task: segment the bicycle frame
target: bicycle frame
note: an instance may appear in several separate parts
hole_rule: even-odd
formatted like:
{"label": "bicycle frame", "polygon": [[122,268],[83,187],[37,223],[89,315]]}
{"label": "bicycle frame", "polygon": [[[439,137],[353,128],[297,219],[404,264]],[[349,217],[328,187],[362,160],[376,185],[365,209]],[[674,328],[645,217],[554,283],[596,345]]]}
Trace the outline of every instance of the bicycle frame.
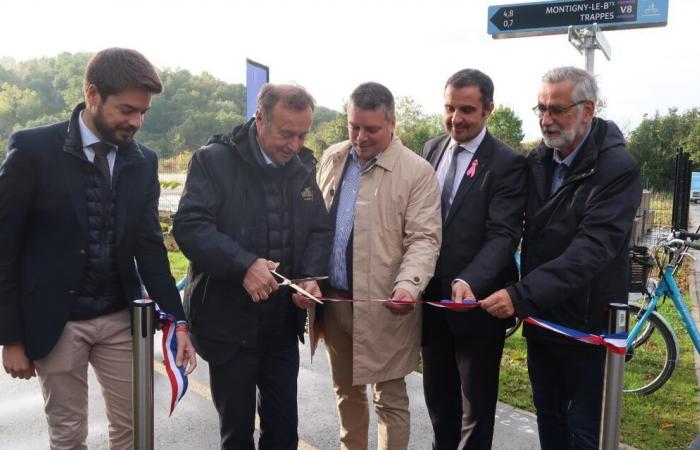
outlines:
{"label": "bicycle frame", "polygon": [[673,274],[674,270],[674,264],[667,264],[664,269],[662,278],[651,299],[648,305],[643,305],[645,312],[628,335],[626,343],[628,351],[630,350],[642,328],[646,323],[652,312],[656,310],[657,303],[662,297],[666,296],[670,297],[684,324],[684,325],[690,336],[697,352],[700,353],[700,333],[693,320],[690,312],[686,304],[678,287]]}

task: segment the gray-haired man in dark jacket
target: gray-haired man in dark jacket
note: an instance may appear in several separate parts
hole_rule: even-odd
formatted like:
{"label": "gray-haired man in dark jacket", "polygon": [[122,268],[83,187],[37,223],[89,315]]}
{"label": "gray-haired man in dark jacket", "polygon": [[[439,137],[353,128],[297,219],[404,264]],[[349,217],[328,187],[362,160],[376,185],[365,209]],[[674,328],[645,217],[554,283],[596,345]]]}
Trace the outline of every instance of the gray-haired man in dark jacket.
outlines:
{"label": "gray-haired man in dark jacket", "polygon": [[[256,387],[259,392],[257,403],[260,416],[260,449],[297,449],[297,378],[299,367],[298,338],[303,339],[306,310],[312,301],[279,286],[270,269],[291,278],[325,276],[330,250],[330,227],[323,199],[315,180],[312,154],[302,145],[312,123],[314,100],[302,87],[266,84],[261,91],[255,118],[226,135],[216,136],[192,157],[183,195],[174,222],[173,233],[184,254],[190,259],[189,282],[185,292],[185,310],[190,320],[194,343],[209,364],[212,396],[219,415],[222,449],[255,449],[253,438],[256,404]],[[312,295],[321,296],[315,280],[299,284]]]}
{"label": "gray-haired man in dark jacket", "polygon": [[[529,188],[522,253],[523,278],[519,283],[498,291],[481,302],[481,306],[496,317],[506,317],[515,313],[520,317],[533,316],[588,333],[600,334],[605,330],[605,306],[611,302],[626,302],[628,293],[628,251],[631,226],[641,198],[639,167],[626,148],[622,134],[614,123],[594,117],[597,98],[597,86],[594,78],[585,71],[572,67],[550,69],[544,76],[534,112],[539,116],[543,142],[528,156]],[[542,449],[583,448],[598,449],[605,351],[603,347],[587,345],[526,323],[523,333],[528,343],[528,367],[538,419],[540,441]]]}

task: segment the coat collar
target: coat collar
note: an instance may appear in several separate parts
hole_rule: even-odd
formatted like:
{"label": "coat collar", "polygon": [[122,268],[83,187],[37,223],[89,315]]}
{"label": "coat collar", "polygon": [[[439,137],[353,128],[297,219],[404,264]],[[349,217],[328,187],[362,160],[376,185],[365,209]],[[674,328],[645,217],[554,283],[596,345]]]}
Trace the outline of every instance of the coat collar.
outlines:
{"label": "coat collar", "polygon": [[206,144],[218,143],[226,145],[242,159],[244,163],[255,169],[262,171],[273,176],[277,176],[279,170],[283,168],[288,175],[293,175],[298,172],[302,172],[310,175],[316,162],[310,149],[303,147],[298,155],[294,156],[289,162],[282,167],[269,167],[265,165],[257,139],[257,133],[255,125],[255,118],[251,118],[247,123],[236,126],[230,134],[212,136]]}
{"label": "coat collar", "polygon": [[[590,131],[586,139],[583,143],[558,191],[551,198],[553,199],[569,185],[594,174],[598,163],[599,151],[605,151],[604,142],[608,133],[608,122],[594,117]],[[548,179],[547,174],[548,168],[552,163],[554,150],[546,146],[542,140],[538,147],[528,157],[530,163],[534,184],[541,203],[548,203],[549,195],[547,183]]]}
{"label": "coat collar", "polygon": [[[401,152],[404,147],[400,139],[395,134],[388,147],[382,152],[375,165],[384,169],[390,172],[394,169],[400,157]],[[344,163],[349,155],[352,145],[349,140],[341,143],[331,150],[329,156],[332,160],[334,164]]]}
{"label": "coat collar", "polygon": [[[66,180],[77,219],[83,233],[87,233],[87,208],[85,192],[85,184],[83,174],[85,170],[90,170],[89,163],[84,153],[78,118],[80,113],[85,107],[85,103],[80,103],[74,110],[68,123],[67,132],[63,145],[63,151],[73,157],[78,159],[82,168],[80,172],[81,176],[76,176],[75,170],[66,165]],[[133,139],[130,143],[119,146],[114,167],[114,179],[118,180],[122,172],[131,165],[145,162],[145,157],[138,143]],[[117,205],[118,211],[116,229],[118,241],[122,237],[126,218],[127,206],[129,202],[129,196],[132,184],[117,181],[115,187],[118,191],[117,198]]]}

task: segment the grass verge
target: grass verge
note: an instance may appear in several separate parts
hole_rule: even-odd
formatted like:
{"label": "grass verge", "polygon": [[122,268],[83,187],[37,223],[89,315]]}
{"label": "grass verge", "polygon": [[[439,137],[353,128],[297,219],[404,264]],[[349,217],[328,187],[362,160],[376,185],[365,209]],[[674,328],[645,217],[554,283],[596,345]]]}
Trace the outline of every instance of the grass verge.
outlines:
{"label": "grass verge", "polygon": [[186,274],[189,262],[181,252],[169,251],[168,256],[170,262],[170,266],[173,276],[177,282]]}
{"label": "grass verge", "polygon": [[[672,449],[686,448],[698,434],[698,388],[695,372],[693,356],[695,349],[670,299],[658,308],[660,313],[670,322],[679,339],[680,348],[680,361],[670,380],[658,391],[650,395],[625,394],[622,421],[621,442],[643,450]],[[507,340],[502,363],[499,400],[525,410],[534,412],[526,361],[526,340],[518,333]]]}

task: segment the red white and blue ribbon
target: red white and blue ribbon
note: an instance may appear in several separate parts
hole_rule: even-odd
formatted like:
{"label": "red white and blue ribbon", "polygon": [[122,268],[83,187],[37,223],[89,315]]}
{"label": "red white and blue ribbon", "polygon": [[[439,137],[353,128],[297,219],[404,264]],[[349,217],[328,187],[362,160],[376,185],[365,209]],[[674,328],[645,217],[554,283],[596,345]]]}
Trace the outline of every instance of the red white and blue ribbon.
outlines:
{"label": "red white and blue ribbon", "polygon": [[[627,334],[623,333],[608,335],[597,335],[586,333],[547,321],[533,317],[525,317],[523,321],[535,326],[540,327],[561,335],[566,336],[581,342],[594,345],[601,345],[618,354],[625,354]],[[387,299],[361,299],[339,298],[329,298],[323,297],[319,300],[334,302],[362,302],[385,303],[391,302],[397,304],[425,304],[454,311],[459,311],[468,310],[479,306],[478,302],[464,299],[463,303],[455,303],[450,300],[432,301],[394,301]]]}
{"label": "red white and blue ribbon", "polygon": [[584,343],[603,346],[618,354],[626,355],[626,347],[627,333],[621,333],[609,335],[597,335],[586,333],[556,324],[540,319],[532,317],[525,317],[523,321],[530,324],[543,328],[558,334],[563,335]]}
{"label": "red white and blue ribbon", "polygon": [[428,304],[437,307],[452,310],[459,311],[471,309],[478,306],[478,302],[471,300],[466,300],[462,303],[456,303],[448,299],[437,301],[420,301],[414,300],[410,301],[404,300],[378,299],[362,299],[338,298],[320,297],[319,300],[326,302],[349,302],[353,303],[357,302],[368,303],[391,303],[399,305],[404,304]]}
{"label": "red white and blue ribbon", "polygon": [[156,311],[158,315],[159,321],[162,325],[162,330],[163,335],[162,342],[163,363],[171,386],[171,397],[170,414],[171,416],[176,406],[185,394],[188,386],[188,380],[185,374],[185,369],[184,365],[179,367],[176,364],[177,344],[176,333],[176,324],[175,317],[160,310],[156,304]]}

